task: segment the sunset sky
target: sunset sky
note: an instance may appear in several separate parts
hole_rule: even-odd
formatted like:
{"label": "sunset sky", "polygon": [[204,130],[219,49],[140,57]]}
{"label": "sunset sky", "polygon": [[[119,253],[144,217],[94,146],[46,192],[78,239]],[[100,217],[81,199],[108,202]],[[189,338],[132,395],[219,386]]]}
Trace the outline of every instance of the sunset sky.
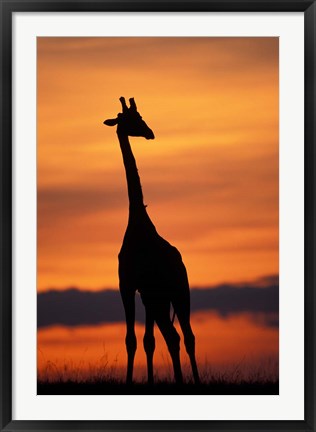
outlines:
{"label": "sunset sky", "polygon": [[278,38],[38,38],[38,290],[76,286],[94,289],[117,286],[117,258],[127,221],[128,203],[123,165],[115,130],[103,125],[103,120],[120,112],[119,96],[135,97],[140,112],[156,135],[154,142],[138,138],[132,140],[148,211],[160,234],[179,248],[185,261],[192,286],[241,281],[278,273]]}
{"label": "sunset sky", "polygon": [[[115,117],[120,110],[119,96],[135,97],[139,112],[157,136],[153,142],[131,137],[132,147],[136,158],[148,212],[159,233],[180,250],[187,269],[191,287],[210,288],[226,283],[236,285],[278,275],[279,127],[278,38],[83,38],[37,38],[38,120],[38,293],[53,289],[61,291],[71,287],[93,291],[118,288],[117,257],[127,223],[128,207],[125,173],[115,129],[102,125],[105,119]],[[273,345],[273,354],[277,352],[278,330],[263,326],[266,332],[275,331],[268,344]],[[242,327],[248,321],[248,331],[252,332],[248,314],[234,323]],[[228,321],[212,315],[219,328],[224,329]],[[46,328],[38,341],[45,341]],[[55,329],[63,341],[65,334]],[[200,324],[206,320],[200,313]]]}

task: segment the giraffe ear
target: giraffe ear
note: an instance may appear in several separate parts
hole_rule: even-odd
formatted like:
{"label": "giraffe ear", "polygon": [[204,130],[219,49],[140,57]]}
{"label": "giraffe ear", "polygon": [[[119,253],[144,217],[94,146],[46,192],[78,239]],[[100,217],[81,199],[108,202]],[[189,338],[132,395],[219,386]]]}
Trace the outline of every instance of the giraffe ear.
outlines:
{"label": "giraffe ear", "polygon": [[116,119],[108,119],[103,122],[103,124],[107,125],[108,126],[114,126],[118,124],[118,118],[114,118]]}

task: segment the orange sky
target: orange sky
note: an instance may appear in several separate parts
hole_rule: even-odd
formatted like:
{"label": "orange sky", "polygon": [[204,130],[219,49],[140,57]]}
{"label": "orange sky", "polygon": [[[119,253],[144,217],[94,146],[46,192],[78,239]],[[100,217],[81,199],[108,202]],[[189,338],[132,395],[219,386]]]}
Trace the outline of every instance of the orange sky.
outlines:
{"label": "orange sky", "polygon": [[122,95],[128,98],[134,96],[140,112],[157,137],[153,142],[134,137],[131,141],[138,166],[148,211],[159,233],[180,250],[187,268],[191,286],[203,286],[226,282],[252,280],[267,274],[278,274],[278,38],[38,38],[38,289],[42,291],[52,287],[60,289],[73,286],[95,289],[118,286],[117,258],[127,221],[128,204],[124,170],[115,130],[102,125],[104,119],[116,116],[120,109],[118,98]]}

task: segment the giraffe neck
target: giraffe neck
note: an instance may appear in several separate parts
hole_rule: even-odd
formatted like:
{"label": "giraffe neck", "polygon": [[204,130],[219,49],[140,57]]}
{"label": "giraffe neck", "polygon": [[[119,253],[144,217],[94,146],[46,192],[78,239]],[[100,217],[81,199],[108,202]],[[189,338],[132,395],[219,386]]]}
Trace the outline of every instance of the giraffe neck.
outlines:
{"label": "giraffe neck", "polygon": [[128,136],[120,134],[118,134],[118,137],[122,154],[126,175],[128,191],[129,205],[130,212],[134,210],[137,211],[141,210],[144,211],[145,207],[143,202],[143,198],[142,189],[136,163],[131,147]]}

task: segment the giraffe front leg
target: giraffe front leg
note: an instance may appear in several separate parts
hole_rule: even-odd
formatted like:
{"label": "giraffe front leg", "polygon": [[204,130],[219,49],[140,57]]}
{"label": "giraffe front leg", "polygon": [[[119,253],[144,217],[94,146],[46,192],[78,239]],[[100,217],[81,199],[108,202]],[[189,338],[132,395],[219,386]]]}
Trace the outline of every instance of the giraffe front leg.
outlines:
{"label": "giraffe front leg", "polygon": [[153,315],[149,308],[146,308],[146,315],[145,332],[143,341],[144,349],[146,353],[147,363],[148,385],[152,385],[154,381],[153,376],[153,357],[155,348],[154,327],[154,320]]}
{"label": "giraffe front leg", "polygon": [[127,353],[127,363],[126,384],[132,384],[134,360],[137,347],[137,341],[135,331],[135,291],[129,292],[121,289],[121,295],[125,311],[126,323],[126,336],[125,341]]}
{"label": "giraffe front leg", "polygon": [[131,331],[127,325],[127,332],[125,340],[128,358],[127,366],[126,383],[127,384],[132,384],[133,376],[133,372],[134,360],[137,347],[137,343],[136,336],[134,331],[134,327]]}

